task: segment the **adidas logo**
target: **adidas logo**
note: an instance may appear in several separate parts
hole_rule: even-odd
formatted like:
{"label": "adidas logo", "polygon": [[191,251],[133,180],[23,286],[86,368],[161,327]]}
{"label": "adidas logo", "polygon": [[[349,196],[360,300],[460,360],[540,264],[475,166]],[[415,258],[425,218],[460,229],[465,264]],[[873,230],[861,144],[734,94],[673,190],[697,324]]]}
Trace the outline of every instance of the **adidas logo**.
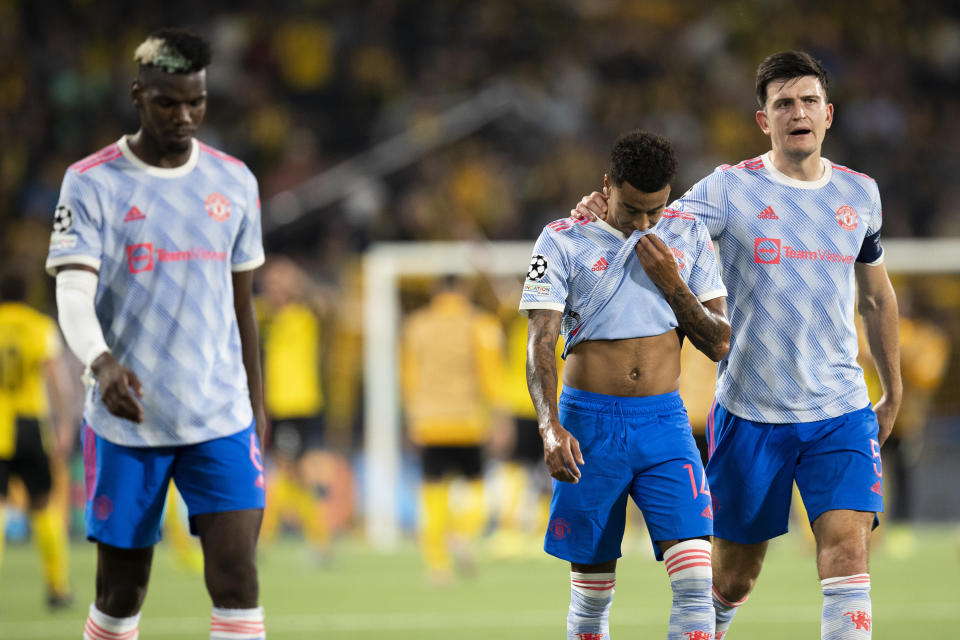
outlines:
{"label": "adidas logo", "polygon": [[606,259],[601,257],[590,269],[594,272],[598,272],[606,270],[609,265]]}
{"label": "adidas logo", "polygon": [[702,511],[701,516],[706,518],[713,519],[713,511],[711,505],[707,505],[705,509]]}
{"label": "adidas logo", "polygon": [[882,496],[883,495],[883,491],[882,484],[879,480],[871,487],[871,491]]}
{"label": "adidas logo", "polygon": [[142,220],[147,217],[134,205],[127,213],[122,222],[129,222],[133,221]]}
{"label": "adidas logo", "polygon": [[774,211],[771,206],[767,206],[764,210],[759,213],[757,217],[759,219],[764,219],[779,220],[779,218]]}

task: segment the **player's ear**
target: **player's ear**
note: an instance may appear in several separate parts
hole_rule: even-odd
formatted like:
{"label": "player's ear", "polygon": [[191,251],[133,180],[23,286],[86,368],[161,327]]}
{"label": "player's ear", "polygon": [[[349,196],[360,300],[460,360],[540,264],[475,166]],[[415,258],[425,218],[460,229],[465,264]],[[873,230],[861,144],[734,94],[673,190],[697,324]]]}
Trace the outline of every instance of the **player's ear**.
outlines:
{"label": "player's ear", "polygon": [[603,177],[603,187],[602,191],[605,196],[609,196],[610,184],[609,176],[605,173]]}
{"label": "player's ear", "polygon": [[142,108],[143,101],[142,96],[142,92],[143,88],[138,79],[134,79],[131,84],[130,94],[131,100],[134,105],[138,110]]}
{"label": "player's ear", "polygon": [[826,128],[828,129],[831,127],[834,113],[834,107],[831,102],[826,105]]}
{"label": "player's ear", "polygon": [[766,135],[770,135],[769,120],[765,110],[758,110],[755,115],[756,116],[756,120],[763,133]]}

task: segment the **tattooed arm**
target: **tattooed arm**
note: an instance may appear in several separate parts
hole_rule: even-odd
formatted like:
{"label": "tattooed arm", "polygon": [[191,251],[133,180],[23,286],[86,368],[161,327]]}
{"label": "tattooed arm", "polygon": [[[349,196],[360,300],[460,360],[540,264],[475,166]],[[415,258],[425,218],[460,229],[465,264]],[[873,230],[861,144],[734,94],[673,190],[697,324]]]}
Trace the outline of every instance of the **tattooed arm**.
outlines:
{"label": "tattooed arm", "polygon": [[729,352],[731,331],[727,316],[726,301],[725,297],[714,298],[703,303],[699,301],[679,275],[675,257],[658,236],[650,234],[640,238],[636,246],[636,253],[647,274],[664,295],[676,315],[680,328],[696,348],[715,361],[721,360]]}
{"label": "tattooed arm", "polygon": [[531,309],[529,313],[526,374],[529,392],[536,410],[539,428],[544,445],[544,458],[551,476],[561,481],[577,483],[581,475],[578,464],[584,464],[578,441],[560,425],[557,404],[557,385],[558,379],[555,349],[560,332],[561,312],[547,309]]}

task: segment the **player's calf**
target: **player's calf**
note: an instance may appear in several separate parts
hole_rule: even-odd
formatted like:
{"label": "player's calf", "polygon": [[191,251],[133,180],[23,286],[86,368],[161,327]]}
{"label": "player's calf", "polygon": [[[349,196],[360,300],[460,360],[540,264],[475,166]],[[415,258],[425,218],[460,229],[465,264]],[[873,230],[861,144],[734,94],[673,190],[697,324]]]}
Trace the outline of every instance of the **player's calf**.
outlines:
{"label": "player's calf", "polygon": [[615,572],[599,573],[583,573],[571,571],[571,600],[567,620],[567,640],[607,640],[609,636],[609,612],[612,602],[615,585]]}
{"label": "player's calf", "polygon": [[668,640],[712,640],[714,636],[715,620],[712,591],[711,545],[707,540],[691,539],[682,541],[670,547],[663,554],[665,567],[669,576],[673,593],[673,602],[668,632]]}

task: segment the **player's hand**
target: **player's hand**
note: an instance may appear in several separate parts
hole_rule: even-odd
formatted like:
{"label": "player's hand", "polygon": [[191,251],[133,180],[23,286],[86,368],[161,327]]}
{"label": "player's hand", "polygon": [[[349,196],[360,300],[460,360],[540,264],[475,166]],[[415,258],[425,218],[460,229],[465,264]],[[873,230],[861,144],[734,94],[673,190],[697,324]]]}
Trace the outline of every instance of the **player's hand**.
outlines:
{"label": "player's hand", "polygon": [[647,275],[658,288],[665,293],[672,291],[683,283],[676,259],[671,251],[660,238],[651,233],[641,237],[635,247],[636,254]]}
{"label": "player's hand", "polygon": [[585,219],[593,221],[599,218],[605,220],[607,212],[607,195],[596,191],[587,196],[584,196],[574,209],[571,210],[570,217],[578,220]]}
{"label": "player's hand", "polygon": [[105,405],[110,413],[119,417],[139,423],[143,422],[144,417],[143,408],[136,398],[142,398],[142,385],[134,372],[122,366],[116,358],[109,352],[104,352],[91,363],[91,370],[95,376],[99,387],[99,391]]}
{"label": "player's hand", "polygon": [[578,465],[583,465],[584,461],[580,450],[579,443],[575,437],[558,424],[554,424],[540,430],[544,445],[544,457],[549,472],[552,477],[563,482],[577,483],[582,476]]}
{"label": "player's hand", "polygon": [[874,406],[873,409],[877,417],[879,427],[878,440],[881,447],[892,431],[897,414],[899,410],[899,404],[891,402],[885,394]]}

